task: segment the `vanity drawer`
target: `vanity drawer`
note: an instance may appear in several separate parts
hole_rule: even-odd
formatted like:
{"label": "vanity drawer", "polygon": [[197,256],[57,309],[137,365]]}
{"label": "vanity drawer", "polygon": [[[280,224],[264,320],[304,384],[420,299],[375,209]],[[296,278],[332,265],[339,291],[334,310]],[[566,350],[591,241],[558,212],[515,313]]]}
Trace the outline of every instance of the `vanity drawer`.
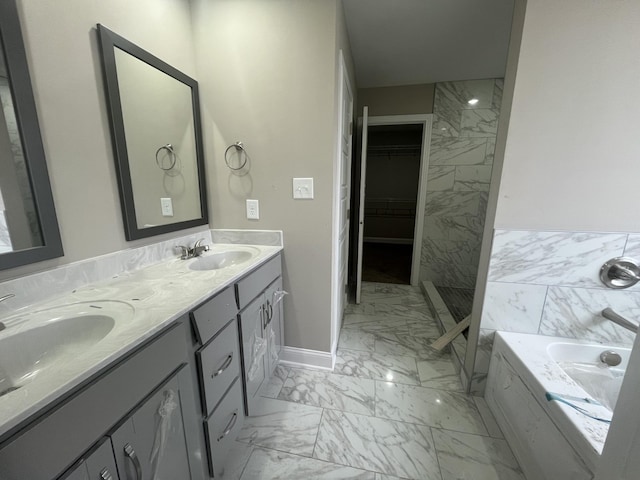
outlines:
{"label": "vanity drawer", "polygon": [[237,326],[235,319],[229,323],[220,334],[216,337],[206,346],[196,353],[200,376],[203,410],[205,417],[213,410],[229,387],[240,373],[239,344]]}
{"label": "vanity drawer", "polygon": [[233,287],[228,287],[217,295],[200,306],[191,313],[196,333],[201,344],[205,344],[210,339],[236,315],[237,311],[236,301]]}
{"label": "vanity drawer", "polygon": [[210,475],[217,478],[222,475],[227,454],[234,441],[243,425],[244,417],[241,383],[238,379],[219,405],[214,412],[205,422],[205,428],[208,447],[209,463]]}
{"label": "vanity drawer", "polygon": [[236,290],[238,302],[238,308],[241,309],[247,305],[270,284],[281,275],[281,256],[277,255],[276,257],[270,260],[246,277],[239,281],[236,285]]}

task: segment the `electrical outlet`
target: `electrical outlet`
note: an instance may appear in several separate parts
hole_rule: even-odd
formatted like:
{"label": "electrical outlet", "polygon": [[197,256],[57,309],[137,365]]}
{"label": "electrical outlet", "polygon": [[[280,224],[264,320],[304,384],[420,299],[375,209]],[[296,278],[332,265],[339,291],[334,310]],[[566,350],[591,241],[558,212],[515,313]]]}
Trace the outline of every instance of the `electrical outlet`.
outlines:
{"label": "electrical outlet", "polygon": [[247,219],[259,220],[259,201],[255,199],[247,199],[246,202],[246,207]]}
{"label": "electrical outlet", "polygon": [[170,198],[161,198],[161,207],[162,215],[166,217],[171,217],[175,214],[173,212],[172,199]]}

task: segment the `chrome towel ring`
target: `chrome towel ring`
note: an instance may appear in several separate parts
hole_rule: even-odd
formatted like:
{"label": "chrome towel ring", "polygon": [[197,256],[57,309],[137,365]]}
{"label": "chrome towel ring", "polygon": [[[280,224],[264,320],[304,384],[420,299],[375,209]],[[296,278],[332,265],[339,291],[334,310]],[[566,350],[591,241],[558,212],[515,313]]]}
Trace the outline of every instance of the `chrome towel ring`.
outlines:
{"label": "chrome towel ring", "polygon": [[[173,144],[166,144],[157,149],[155,155],[156,163],[161,170],[168,171],[173,169],[176,163],[176,154],[172,145]],[[170,164],[168,167],[164,167],[159,158],[159,153],[164,150],[166,150],[170,159]]]}
{"label": "chrome towel ring", "polygon": [[[236,171],[241,170],[245,167],[247,163],[248,155],[244,147],[242,142],[239,141],[231,145],[226,148],[224,155],[226,165],[232,170]],[[238,156],[242,157],[242,161],[240,167],[234,167],[230,164],[229,157],[229,151],[234,147]]]}

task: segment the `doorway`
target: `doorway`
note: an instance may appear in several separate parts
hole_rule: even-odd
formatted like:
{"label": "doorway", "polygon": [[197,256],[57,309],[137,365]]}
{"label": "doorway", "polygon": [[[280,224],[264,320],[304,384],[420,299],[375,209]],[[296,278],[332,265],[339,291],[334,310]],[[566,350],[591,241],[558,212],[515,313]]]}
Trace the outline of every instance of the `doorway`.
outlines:
{"label": "doorway", "polygon": [[356,164],[355,191],[359,191],[360,195],[354,195],[354,211],[358,212],[357,235],[352,253],[355,281],[355,301],[359,304],[364,273],[366,281],[417,285],[419,277],[425,202],[432,115],[404,115],[368,117],[368,108],[364,106],[362,119],[358,122],[362,130],[360,146],[360,162]]}
{"label": "doorway", "polygon": [[423,124],[403,124],[399,125],[373,125],[369,127],[368,136],[363,242],[362,280],[368,282],[403,284],[410,284],[421,156],[423,131]]}

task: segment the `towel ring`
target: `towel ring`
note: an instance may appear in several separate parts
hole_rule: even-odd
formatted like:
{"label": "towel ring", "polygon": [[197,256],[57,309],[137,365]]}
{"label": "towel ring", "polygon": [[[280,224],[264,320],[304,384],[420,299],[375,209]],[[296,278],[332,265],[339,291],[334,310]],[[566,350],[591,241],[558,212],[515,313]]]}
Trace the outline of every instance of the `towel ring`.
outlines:
{"label": "towel ring", "polygon": [[[239,141],[227,147],[224,154],[225,162],[229,169],[236,171],[243,169],[247,163],[248,155],[244,147],[242,142]],[[234,167],[230,164],[228,156],[229,150],[235,148],[239,156],[244,152],[244,160],[239,167]]]}
{"label": "towel ring", "polygon": [[[155,155],[156,163],[161,170],[168,171],[173,169],[176,163],[176,155],[174,150],[172,144],[166,144],[157,149]],[[169,167],[165,168],[161,163],[159,159],[159,153],[164,150],[167,151],[169,156],[171,159],[171,163]]]}

